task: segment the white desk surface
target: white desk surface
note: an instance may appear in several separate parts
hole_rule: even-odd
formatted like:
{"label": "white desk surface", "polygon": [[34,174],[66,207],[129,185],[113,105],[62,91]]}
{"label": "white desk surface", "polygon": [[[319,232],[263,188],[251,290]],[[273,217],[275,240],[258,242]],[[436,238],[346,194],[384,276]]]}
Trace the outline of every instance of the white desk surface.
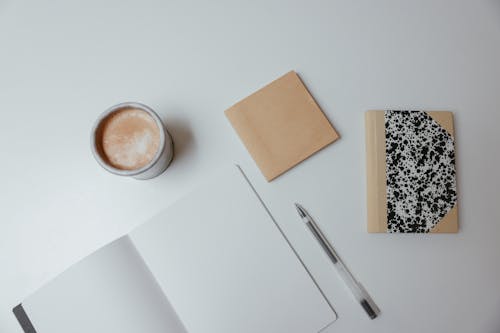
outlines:
{"label": "white desk surface", "polygon": [[[240,163],[339,313],[339,319],[327,332],[500,332],[500,176],[499,137],[500,111],[500,0],[462,1],[196,1],[30,1],[0,0],[0,175],[0,332],[21,332],[11,312],[11,307],[84,255],[127,232],[181,196],[217,168],[233,162]],[[455,111],[459,199],[460,233],[450,235],[398,235],[365,233],[365,183],[364,110],[385,108],[442,109]],[[274,181],[267,184],[222,113],[234,103],[292,68],[298,72],[343,138]],[[150,182],[125,179],[104,172],[93,159],[89,147],[89,133],[94,120],[106,107],[122,101],[142,101],[157,110],[165,119],[176,143],[176,158],[168,172]],[[292,202],[301,202],[316,218],[356,277],[363,283],[383,311],[379,318],[371,322],[344,286],[321,249],[299,221]]]}

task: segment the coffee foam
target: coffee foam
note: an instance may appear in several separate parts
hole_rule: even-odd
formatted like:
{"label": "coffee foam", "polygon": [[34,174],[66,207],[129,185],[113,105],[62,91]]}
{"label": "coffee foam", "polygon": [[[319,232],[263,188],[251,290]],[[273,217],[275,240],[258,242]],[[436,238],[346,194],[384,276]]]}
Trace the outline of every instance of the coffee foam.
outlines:
{"label": "coffee foam", "polygon": [[158,151],[160,144],[160,130],[154,119],[146,112],[137,108],[126,108],[113,113],[104,119],[100,126],[100,136],[102,157],[112,166],[118,169],[125,170],[133,170],[142,168],[152,161]]}

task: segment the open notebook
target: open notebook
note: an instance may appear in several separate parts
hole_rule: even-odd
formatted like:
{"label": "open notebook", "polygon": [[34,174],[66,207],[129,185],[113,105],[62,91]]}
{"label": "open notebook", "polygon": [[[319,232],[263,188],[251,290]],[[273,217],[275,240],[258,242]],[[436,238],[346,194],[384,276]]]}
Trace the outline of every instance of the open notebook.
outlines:
{"label": "open notebook", "polygon": [[319,332],[336,320],[336,315],[307,271],[290,247],[277,225],[240,169],[233,167],[178,202],[132,232],[102,248],[73,266],[29,297],[13,310],[25,332],[52,333],[80,332],[133,333],[143,332],[154,333],[253,333],[257,332],[288,333]]}

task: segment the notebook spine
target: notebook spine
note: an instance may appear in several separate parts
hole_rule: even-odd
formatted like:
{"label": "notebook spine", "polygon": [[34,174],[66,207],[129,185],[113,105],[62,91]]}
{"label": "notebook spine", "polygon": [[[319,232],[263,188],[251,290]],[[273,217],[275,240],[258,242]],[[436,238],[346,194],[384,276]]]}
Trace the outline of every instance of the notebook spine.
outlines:
{"label": "notebook spine", "polygon": [[369,233],[386,232],[387,228],[386,223],[386,200],[385,191],[386,187],[385,166],[385,142],[384,111],[367,111],[365,115],[366,141],[366,162],[367,184],[367,230]]}

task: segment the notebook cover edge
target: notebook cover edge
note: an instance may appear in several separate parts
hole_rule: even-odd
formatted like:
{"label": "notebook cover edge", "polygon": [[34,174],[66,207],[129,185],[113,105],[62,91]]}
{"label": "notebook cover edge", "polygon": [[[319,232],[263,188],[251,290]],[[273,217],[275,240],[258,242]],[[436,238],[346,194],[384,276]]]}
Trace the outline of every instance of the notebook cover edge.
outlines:
{"label": "notebook cover edge", "polygon": [[13,312],[15,316],[21,327],[25,333],[37,333],[22,304],[23,303],[20,303],[12,309]]}

